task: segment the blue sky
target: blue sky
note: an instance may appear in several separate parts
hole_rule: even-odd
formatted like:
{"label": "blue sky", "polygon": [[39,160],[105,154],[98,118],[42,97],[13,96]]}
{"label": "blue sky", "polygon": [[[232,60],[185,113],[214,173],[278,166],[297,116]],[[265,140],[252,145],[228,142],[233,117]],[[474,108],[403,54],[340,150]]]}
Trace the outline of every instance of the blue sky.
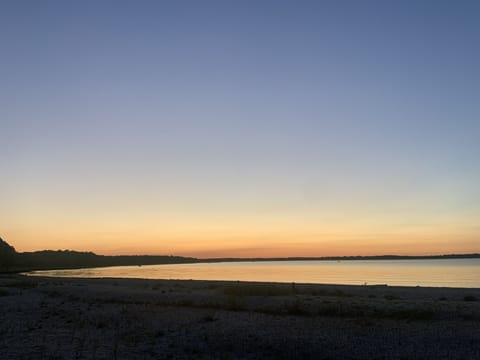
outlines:
{"label": "blue sky", "polygon": [[[137,249],[126,239],[145,236],[140,252],[178,251],[195,255],[210,251],[200,246],[213,237],[209,250],[243,255],[241,245],[229,246],[230,238],[248,228],[245,242],[260,245],[268,255],[281,245],[277,239],[288,233],[288,251],[303,243],[299,254],[326,254],[325,248],[341,242],[353,252],[364,243],[372,244],[365,252],[408,251],[410,242],[426,243],[419,251],[437,251],[479,250],[480,186],[480,49],[477,45],[480,28],[480,4],[475,1],[240,1],[101,1],[5,1],[0,4],[0,117],[2,182],[0,192],[4,237],[24,248],[97,246],[100,252],[115,252],[119,241],[127,253]],[[182,247],[164,247],[173,236]],[[169,233],[161,230],[173,223],[178,224]],[[138,235],[138,227],[155,229]]]}

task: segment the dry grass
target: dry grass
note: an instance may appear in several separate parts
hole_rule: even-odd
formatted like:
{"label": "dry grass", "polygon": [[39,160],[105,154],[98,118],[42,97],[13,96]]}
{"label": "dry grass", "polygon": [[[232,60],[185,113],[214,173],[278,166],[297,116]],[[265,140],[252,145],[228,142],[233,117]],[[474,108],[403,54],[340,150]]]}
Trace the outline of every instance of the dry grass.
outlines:
{"label": "dry grass", "polygon": [[296,293],[294,286],[278,285],[252,284],[239,284],[235,285],[226,286],[222,289],[225,295],[241,296],[285,296],[292,295]]}

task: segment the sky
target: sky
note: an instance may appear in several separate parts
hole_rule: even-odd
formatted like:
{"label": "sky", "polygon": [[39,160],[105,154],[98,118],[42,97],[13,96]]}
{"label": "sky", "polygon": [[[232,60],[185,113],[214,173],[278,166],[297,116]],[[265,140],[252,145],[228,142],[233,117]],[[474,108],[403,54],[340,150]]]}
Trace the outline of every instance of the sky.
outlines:
{"label": "sky", "polygon": [[463,253],[480,252],[480,26],[480,2],[476,1],[101,1],[6,1],[0,3],[0,236],[21,251],[56,249],[90,250],[100,254],[170,254],[203,257],[240,257]]}

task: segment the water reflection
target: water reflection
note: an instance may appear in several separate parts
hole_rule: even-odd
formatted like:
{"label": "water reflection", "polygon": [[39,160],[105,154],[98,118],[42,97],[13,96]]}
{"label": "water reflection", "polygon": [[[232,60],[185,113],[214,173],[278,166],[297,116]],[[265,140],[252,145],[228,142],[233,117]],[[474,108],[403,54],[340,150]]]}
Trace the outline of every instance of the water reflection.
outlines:
{"label": "water reflection", "polygon": [[446,260],[416,260],[334,261],[280,261],[211,263],[158,265],[142,266],[130,266],[68,270],[40,271],[29,273],[35,275],[65,277],[84,277],[88,278],[109,277],[132,278],[163,279],[229,280],[258,281],[343,284],[380,284],[414,286],[459,287],[480,287],[480,259],[450,259]]}

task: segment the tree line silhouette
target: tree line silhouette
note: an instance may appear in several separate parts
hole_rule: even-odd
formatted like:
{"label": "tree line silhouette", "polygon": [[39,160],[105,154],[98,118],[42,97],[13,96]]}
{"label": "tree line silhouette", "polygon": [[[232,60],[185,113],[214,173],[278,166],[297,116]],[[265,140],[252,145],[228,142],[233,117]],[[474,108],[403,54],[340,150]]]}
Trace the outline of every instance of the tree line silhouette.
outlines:
{"label": "tree line silhouette", "polygon": [[14,247],[10,245],[1,238],[0,239],[0,270],[7,271],[13,266],[15,262],[17,257],[17,253]]}
{"label": "tree line silhouette", "polygon": [[137,256],[112,256],[98,255],[92,252],[83,252],[68,250],[47,250],[32,252],[16,252],[15,248],[0,238],[0,271],[4,272],[49,269],[62,269],[92,267],[99,267],[127,265],[150,265],[161,264],[188,263],[197,262],[195,258],[176,256],[168,256],[164,255],[160,256],[141,255]]}

